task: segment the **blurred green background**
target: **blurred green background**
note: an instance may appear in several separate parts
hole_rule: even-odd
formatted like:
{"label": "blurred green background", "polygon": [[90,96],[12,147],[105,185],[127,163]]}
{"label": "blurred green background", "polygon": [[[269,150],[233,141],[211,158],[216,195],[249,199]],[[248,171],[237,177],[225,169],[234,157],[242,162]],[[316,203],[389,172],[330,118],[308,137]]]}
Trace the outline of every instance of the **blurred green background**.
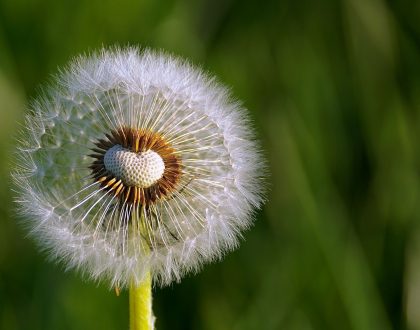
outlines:
{"label": "blurred green background", "polygon": [[53,73],[75,55],[109,45],[139,45],[165,49],[190,59],[218,76],[249,109],[270,164],[270,187],[269,200],[237,251],[227,255],[223,262],[206,266],[198,275],[191,275],[168,288],[154,290],[154,308],[159,329],[420,329],[420,148],[418,144],[420,134],[420,0],[348,0],[336,1],[252,0],[162,1],[0,0],[0,329],[128,329],[127,292],[118,297],[104,286],[84,281],[80,276],[48,261],[26,234],[14,214],[9,180],[10,156],[13,152],[13,135],[18,129],[28,102],[38,94],[40,85],[48,81]]}

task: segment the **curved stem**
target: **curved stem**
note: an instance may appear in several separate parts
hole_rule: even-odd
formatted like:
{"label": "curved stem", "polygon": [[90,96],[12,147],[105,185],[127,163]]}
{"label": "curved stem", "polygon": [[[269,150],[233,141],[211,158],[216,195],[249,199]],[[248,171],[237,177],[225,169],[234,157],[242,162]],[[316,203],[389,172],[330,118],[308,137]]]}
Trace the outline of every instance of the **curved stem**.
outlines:
{"label": "curved stem", "polygon": [[130,330],[154,330],[154,319],[152,311],[152,284],[151,277],[150,273],[147,273],[146,277],[140,285],[136,286],[133,280],[131,283],[129,290],[130,323]]}

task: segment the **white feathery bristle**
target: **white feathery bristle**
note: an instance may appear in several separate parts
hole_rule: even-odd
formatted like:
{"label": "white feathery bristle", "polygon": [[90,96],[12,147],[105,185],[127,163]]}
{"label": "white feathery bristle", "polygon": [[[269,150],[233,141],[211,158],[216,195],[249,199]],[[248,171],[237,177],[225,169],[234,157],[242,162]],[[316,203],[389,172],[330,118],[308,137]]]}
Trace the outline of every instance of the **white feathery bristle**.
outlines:
{"label": "white feathery bristle", "polygon": [[[43,249],[48,250],[53,258],[64,262],[68,268],[75,268],[94,279],[107,281],[111,286],[125,287],[132,281],[139,282],[149,270],[156,284],[164,285],[180,280],[185,273],[198,270],[203,264],[220,258],[228,251],[236,247],[242,231],[252,225],[254,209],[260,207],[263,201],[265,164],[245,110],[237,101],[233,101],[228,90],[214,79],[185,61],[162,52],[129,48],[125,49],[103,50],[94,54],[77,58],[59,75],[43,96],[33,102],[25,123],[26,127],[19,140],[14,178],[18,192],[17,202],[28,227]],[[139,152],[122,143],[97,142],[108,140],[113,133],[123,128],[154,134],[167,143]],[[92,151],[101,143],[100,149],[104,154],[103,159],[92,159]],[[103,181],[102,174],[115,176],[115,181]],[[159,149],[165,147],[174,156],[172,160]]]}

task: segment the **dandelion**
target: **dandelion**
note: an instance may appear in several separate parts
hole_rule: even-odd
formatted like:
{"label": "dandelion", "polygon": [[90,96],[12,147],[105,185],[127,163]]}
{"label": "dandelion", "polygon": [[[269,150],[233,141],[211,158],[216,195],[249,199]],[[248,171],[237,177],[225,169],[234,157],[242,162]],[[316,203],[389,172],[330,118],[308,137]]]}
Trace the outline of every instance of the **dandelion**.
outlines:
{"label": "dandelion", "polygon": [[[19,208],[31,232],[41,247],[49,252],[53,259],[62,260],[69,269],[75,268],[93,279],[107,282],[112,287],[121,288],[130,287],[130,307],[143,309],[139,317],[145,317],[148,328],[152,328],[151,306],[148,302],[151,281],[162,286],[181,279],[185,273],[198,270],[202,264],[219,258],[226,252],[236,247],[242,231],[251,225],[253,210],[261,205],[263,198],[262,176],[264,172],[264,164],[244,109],[239,103],[231,100],[228,91],[213,79],[184,61],[161,52],[131,48],[123,50],[105,50],[89,56],[76,58],[37,101],[33,103],[19,140],[14,177],[17,187]],[[136,328],[134,316],[132,328]]]}

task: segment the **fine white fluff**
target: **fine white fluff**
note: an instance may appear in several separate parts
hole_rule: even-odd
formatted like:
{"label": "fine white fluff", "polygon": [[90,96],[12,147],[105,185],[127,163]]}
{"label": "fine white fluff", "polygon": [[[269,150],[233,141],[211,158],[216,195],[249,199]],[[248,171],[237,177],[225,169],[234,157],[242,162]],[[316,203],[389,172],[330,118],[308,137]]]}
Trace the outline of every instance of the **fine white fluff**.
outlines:
{"label": "fine white fluff", "polygon": [[[54,259],[61,260],[69,268],[75,268],[94,279],[106,281],[112,286],[126,287],[131,281],[140,282],[147,271],[151,271],[155,283],[163,285],[180,280],[185,273],[198,270],[203,263],[218,259],[226,252],[236,247],[242,231],[251,225],[253,210],[261,206],[263,199],[263,178],[265,166],[244,108],[230,97],[228,90],[206,74],[185,61],[161,52],[130,48],[126,49],[103,50],[92,55],[75,59],[66,70],[60,73],[44,95],[34,102],[19,140],[14,177],[18,193],[17,201],[26,223],[42,248],[46,249]],[[162,134],[171,144],[182,161],[183,182],[172,197],[154,205],[154,218],[145,220],[155,224],[148,232],[153,248],[145,248],[144,237],[130,230],[118,212],[116,199],[91,179],[91,149],[96,141],[120,126],[148,129]],[[119,221],[119,227],[106,227],[110,221]]]}

